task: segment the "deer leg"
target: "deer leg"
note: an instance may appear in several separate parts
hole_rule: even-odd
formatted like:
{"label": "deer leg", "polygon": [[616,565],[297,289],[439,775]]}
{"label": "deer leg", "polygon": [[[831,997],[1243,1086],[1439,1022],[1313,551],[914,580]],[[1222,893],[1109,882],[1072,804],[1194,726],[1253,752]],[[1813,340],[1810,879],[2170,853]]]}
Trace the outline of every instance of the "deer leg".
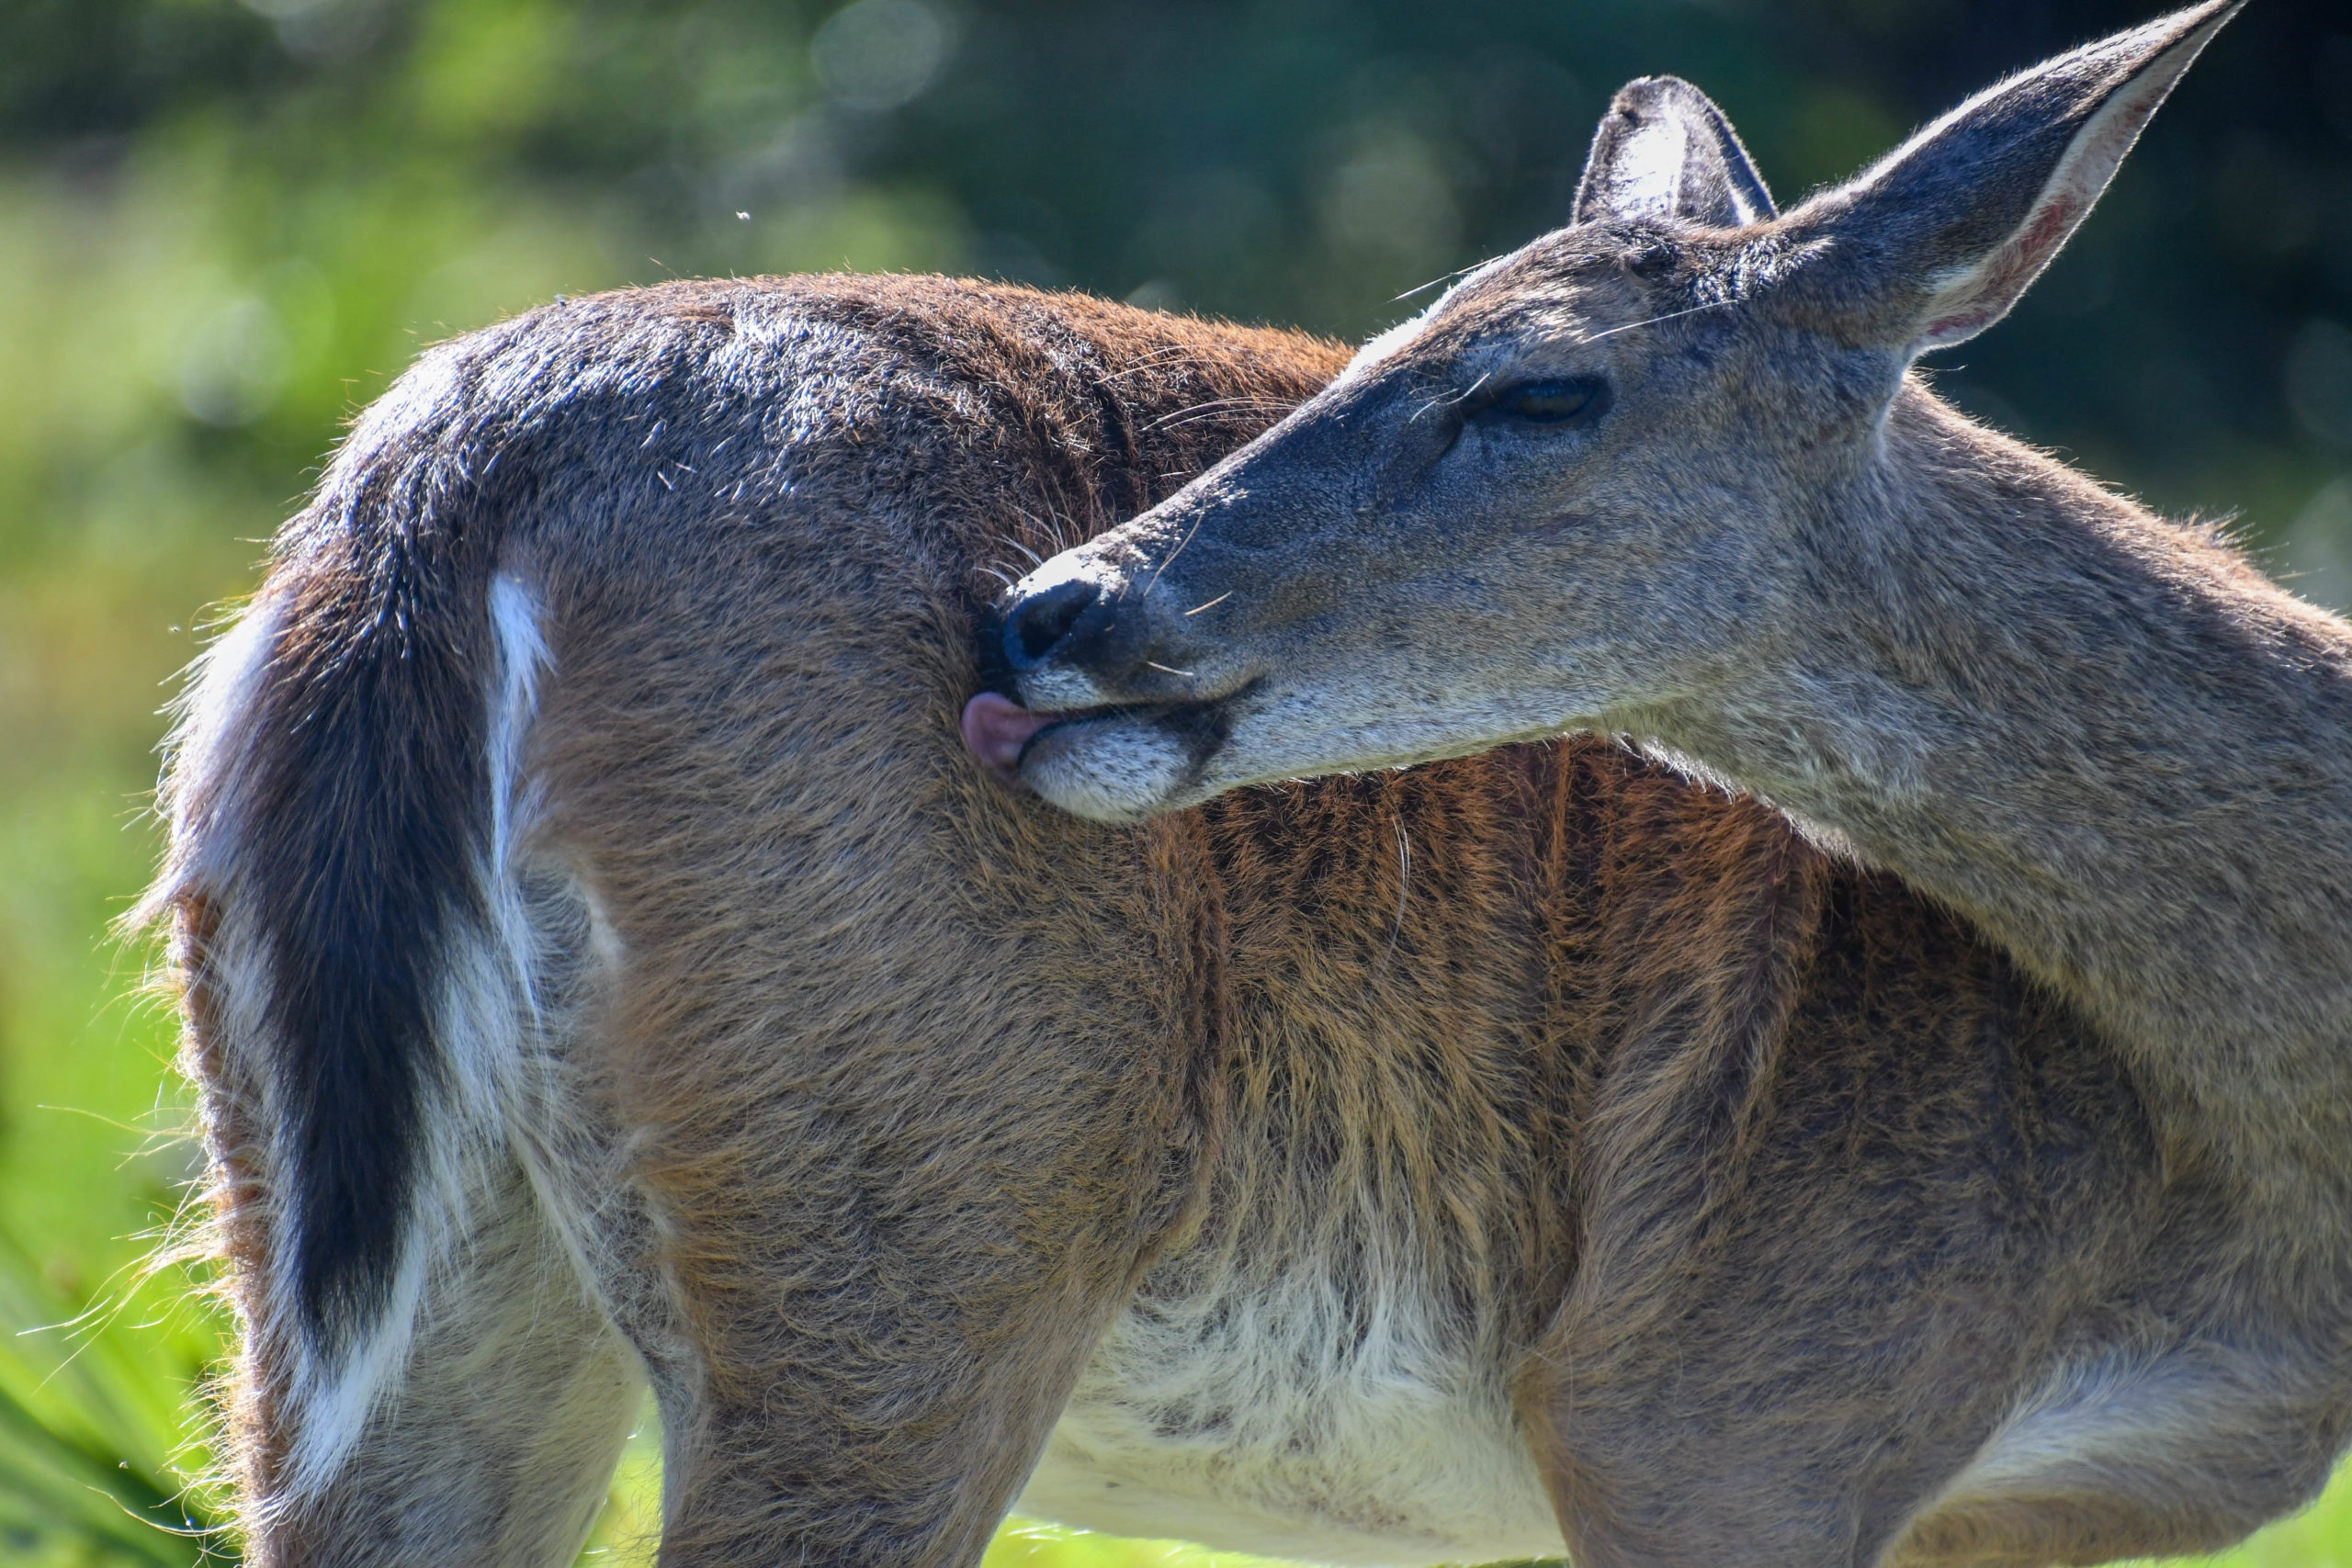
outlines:
{"label": "deer leg", "polygon": [[248,1337],[244,1372],[250,1469],[258,1472],[248,1521],[251,1558],[260,1565],[491,1564],[568,1564],[577,1553],[603,1500],[645,1383],[639,1359],[590,1293],[520,1169],[509,1163],[482,1174],[463,1206],[464,1226],[427,1283],[406,1346],[349,1449],[325,1477],[297,1488],[286,1478],[300,1472],[300,1453],[268,1454],[274,1438],[266,1416],[273,1337],[264,1329]]}
{"label": "deer leg", "polygon": [[[748,1189],[774,1222],[749,1235],[719,1215],[672,1212],[664,1226],[692,1326],[698,1378],[665,1393],[665,1565],[808,1562],[947,1565],[975,1562],[1028,1474],[1105,1324],[1128,1295],[1140,1258],[1136,1245],[1105,1247],[1102,1225],[1057,1226],[965,1184],[961,1192],[910,1193],[905,1170],[884,1170],[845,1149],[831,1179]],[[932,1175],[941,1182],[999,1162],[976,1149],[942,1149]],[[1038,1143],[1033,1163],[1057,1167],[1050,1141]],[[1086,1178],[1067,1168],[1057,1173],[1075,1188]]]}
{"label": "deer leg", "polygon": [[[1756,1340],[1705,1310],[1669,1317],[1648,1343],[1613,1342],[1600,1355],[1549,1359],[1522,1384],[1521,1403],[1574,1560],[1582,1568],[1736,1561],[1763,1568],[1871,1568],[1969,1457],[1995,1418],[1984,1395],[2001,1389],[2002,1348],[1988,1333],[1972,1332],[1962,1313],[1927,1314],[1883,1336],[1818,1321],[1808,1325],[1756,1314],[1759,1337],[1779,1339],[1776,1356],[1758,1356]],[[1972,1386],[1972,1364],[1987,1374]]]}
{"label": "deer leg", "polygon": [[[2069,1260],[2041,1248],[1913,1213],[1874,1234],[1866,1250],[1819,1227],[1842,1208],[1834,1195],[1763,1185],[1766,1201],[1728,1206],[1720,1228],[1650,1275],[1646,1301],[1631,1280],[1588,1281],[1521,1381],[1521,1405],[1578,1568],[1723,1560],[1799,1568],[2085,1562],[2215,1551],[2317,1495],[2346,1438],[2338,1327],[2284,1329],[2290,1317],[2253,1290],[2200,1304],[2168,1288],[2081,1312],[2041,1293]],[[2184,1322],[2218,1310],[2222,1321],[2182,1334]],[[2115,1214],[2109,1228],[2131,1243],[2130,1217]],[[2085,1322],[2108,1329],[2102,1344],[2081,1334]],[[1799,1220],[1772,1225],[1773,1203]]]}
{"label": "deer leg", "polygon": [[[797,1066],[795,1089],[750,1098],[698,1085],[676,1119],[647,1131],[634,1168],[684,1346],[651,1359],[664,1409],[664,1564],[886,1563],[913,1567],[974,1563],[1030,1472],[1104,1326],[1129,1297],[1167,1224],[1164,1143],[1175,1120],[1172,1087],[1128,1051],[1097,1054],[1052,1037],[928,1039],[917,1052],[881,1018],[873,1035],[830,1043],[780,1042],[767,1055]],[[744,1059],[740,1052],[672,1037],[658,1060],[692,1068]]]}
{"label": "deer leg", "polygon": [[2266,1340],[2263,1324],[2246,1324],[2231,1345],[2199,1337],[2154,1354],[2113,1352],[2062,1363],[2030,1392],[1904,1537],[1894,1560],[1911,1565],[2102,1561],[2216,1551],[2317,1496],[2346,1439],[2344,1375],[2311,1347]]}

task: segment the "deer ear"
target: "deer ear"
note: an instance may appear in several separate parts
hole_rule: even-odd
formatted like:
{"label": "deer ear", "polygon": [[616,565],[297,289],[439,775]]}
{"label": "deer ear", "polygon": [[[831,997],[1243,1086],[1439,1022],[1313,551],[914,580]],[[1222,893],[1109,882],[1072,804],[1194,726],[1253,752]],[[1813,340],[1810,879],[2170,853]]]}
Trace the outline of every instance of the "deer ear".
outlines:
{"label": "deer ear", "polygon": [[1777,211],[1766,186],[1724,113],[1691,84],[1669,75],[1634,80],[1617,94],[1598,129],[1575,200],[1571,221],[1581,223],[1612,218],[1682,221],[1720,228],[1739,227],[1773,218]]}
{"label": "deer ear", "polygon": [[2001,319],[2070,237],[2184,70],[2245,0],[2211,0],[2064,54],[1987,90],[1939,118],[1853,182],[1811,199],[1788,216],[1782,233],[1799,243],[1827,242],[1798,265],[1801,296],[1826,304],[1841,333],[1917,354],[1964,341]]}

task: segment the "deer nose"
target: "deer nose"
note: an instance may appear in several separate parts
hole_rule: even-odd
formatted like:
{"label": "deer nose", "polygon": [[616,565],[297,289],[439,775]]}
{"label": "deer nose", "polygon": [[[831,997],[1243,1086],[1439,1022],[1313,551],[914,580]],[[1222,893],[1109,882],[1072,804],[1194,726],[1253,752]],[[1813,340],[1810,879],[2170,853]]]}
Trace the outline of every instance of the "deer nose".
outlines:
{"label": "deer nose", "polygon": [[1079,618],[1100,600],[1102,591],[1095,582],[1073,577],[1021,600],[1006,614],[1004,642],[1007,658],[1015,671],[1026,671],[1046,661],[1055,649],[1068,637]]}

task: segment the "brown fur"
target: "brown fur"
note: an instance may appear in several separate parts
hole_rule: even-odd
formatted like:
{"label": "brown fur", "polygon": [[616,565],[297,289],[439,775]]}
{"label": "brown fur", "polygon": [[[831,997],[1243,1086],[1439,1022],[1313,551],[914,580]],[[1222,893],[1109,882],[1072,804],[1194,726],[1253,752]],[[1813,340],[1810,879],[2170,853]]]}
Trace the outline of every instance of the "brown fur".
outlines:
{"label": "brown fur", "polygon": [[[1719,112],[1687,83],[1635,83],[1603,123],[1575,225],[1480,268],[1260,439],[1141,517],[1038,567],[1006,606],[1012,704],[979,705],[974,750],[1073,812],[1117,822],[1283,778],[1422,762],[1565,729],[1605,732],[1786,812],[1768,831],[1728,815],[1652,869],[1657,924],[1584,1000],[1610,1041],[1602,1089],[1568,1139],[1576,1245],[1559,1314],[1519,1389],[1570,1543],[1584,1561],[2089,1560],[2223,1540],[2315,1487],[2352,1422],[2352,626],[2280,592],[2208,531],[2171,524],[1942,406],[1909,366],[1997,321],[2080,220],[2156,106],[2235,6],[2213,0],[2067,54],[1981,94],[1855,179],[1779,216]],[[1839,886],[1804,843],[1889,878]]]}
{"label": "brown fur", "polygon": [[[267,1066],[222,1019],[218,876],[185,813],[175,910],[190,981],[189,1038],[248,1334],[234,1407],[256,1562],[564,1561],[602,1484],[630,1395],[609,1369],[626,1341],[662,1397],[670,1469],[665,1562],[975,1562],[1113,1315],[1253,1257],[1307,1259],[1347,1290],[1368,1234],[1403,1240],[1514,1396],[1579,1553],[1593,1563],[1738,1549],[1758,1559],[1881,1555],[1987,1438],[2019,1378],[2085,1342],[2177,1342],[2228,1301],[2242,1252],[2210,1171],[2167,1162],[2132,1070],[1995,947],[1894,880],[1828,859],[1775,815],[1591,739],[1239,794],[1136,827],[1085,823],[988,781],[955,739],[1005,541],[1044,548],[1156,501],[1316,388],[1343,358],[1330,344],[996,286],[842,278],[675,286],[556,306],[441,351],[504,402],[490,437],[470,434],[465,399],[411,416],[397,446],[521,476],[469,559],[534,585],[552,652],[526,769],[547,792],[526,849],[542,907],[591,897],[621,957],[600,968],[582,935],[547,1083],[484,1185],[472,1246],[433,1287],[447,1325],[481,1294],[539,1294],[557,1326],[428,1332],[328,1489],[286,1496],[281,1454],[304,1439],[277,1404]],[[2215,1545],[2316,1486],[2339,1433],[2333,1423],[2259,1471],[2234,1514],[2191,1508],[2169,1525],[2092,1493],[1938,1516],[1910,1538],[1921,1556],[2034,1561]],[[555,1261],[553,1190],[592,1210],[583,1276]],[[550,386],[625,367],[627,400],[558,397]],[[2158,1241],[2212,1258],[2194,1280],[2142,1265]],[[311,598],[299,550],[263,594]],[[786,440],[764,420],[814,386]],[[390,462],[364,428],[345,465]],[[616,446],[575,431],[639,421]]]}

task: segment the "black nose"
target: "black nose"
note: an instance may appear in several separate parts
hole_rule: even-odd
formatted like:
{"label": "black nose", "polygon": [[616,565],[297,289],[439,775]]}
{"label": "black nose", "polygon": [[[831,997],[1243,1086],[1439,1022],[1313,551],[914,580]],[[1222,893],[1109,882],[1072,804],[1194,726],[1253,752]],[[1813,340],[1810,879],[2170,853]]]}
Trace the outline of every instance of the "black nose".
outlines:
{"label": "black nose", "polygon": [[1069,579],[1027,597],[1011,608],[1006,618],[1004,638],[1007,658],[1015,670],[1024,671],[1037,666],[1069,632],[1076,621],[1101,598],[1098,585],[1080,579]]}

